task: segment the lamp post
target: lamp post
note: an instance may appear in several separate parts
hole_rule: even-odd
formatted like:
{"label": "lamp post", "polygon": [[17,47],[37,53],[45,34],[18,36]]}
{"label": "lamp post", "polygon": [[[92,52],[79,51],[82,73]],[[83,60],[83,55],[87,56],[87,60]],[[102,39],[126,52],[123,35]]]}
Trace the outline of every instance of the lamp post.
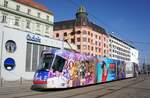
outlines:
{"label": "lamp post", "polygon": [[[1,36],[0,41],[1,46],[0,47],[1,47],[0,54],[0,81],[2,78],[2,73],[1,75],[2,71],[2,64],[3,52],[3,44],[4,36],[4,32],[2,31],[0,32],[1,34],[0,38]],[[0,25],[0,30],[3,30],[3,25]]]}
{"label": "lamp post", "polygon": [[61,50],[64,50],[64,36],[62,32],[61,39],[62,43]]}

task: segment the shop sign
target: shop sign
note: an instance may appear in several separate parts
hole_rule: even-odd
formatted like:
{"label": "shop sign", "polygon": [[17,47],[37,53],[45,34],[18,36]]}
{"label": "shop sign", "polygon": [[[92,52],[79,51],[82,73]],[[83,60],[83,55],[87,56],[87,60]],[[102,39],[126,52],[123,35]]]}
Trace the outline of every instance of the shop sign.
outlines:
{"label": "shop sign", "polygon": [[5,44],[5,48],[7,52],[12,53],[14,53],[16,50],[16,45],[15,41],[11,40],[8,40]]}
{"label": "shop sign", "polygon": [[7,58],[4,62],[4,68],[9,71],[13,70],[15,67],[16,66],[15,61],[13,58]]}
{"label": "shop sign", "polygon": [[29,34],[28,33],[26,39],[29,41],[39,42],[40,43],[41,42],[41,38],[37,35]]}

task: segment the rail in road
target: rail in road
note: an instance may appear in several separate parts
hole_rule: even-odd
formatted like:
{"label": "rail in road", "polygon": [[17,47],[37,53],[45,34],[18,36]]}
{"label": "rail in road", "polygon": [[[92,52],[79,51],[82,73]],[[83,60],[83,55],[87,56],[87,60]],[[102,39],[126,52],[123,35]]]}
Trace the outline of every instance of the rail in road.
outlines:
{"label": "rail in road", "polygon": [[[146,88],[138,87],[137,89],[136,85],[139,85],[145,83],[146,81],[150,81],[149,77],[147,76],[142,75],[137,78],[132,78],[119,81],[109,82],[111,83],[99,84],[90,86],[79,88],[70,89],[62,90],[58,90],[40,91],[35,91],[30,89],[30,85],[26,86],[10,87],[1,87],[0,90],[0,98],[42,98],[40,97],[47,98],[99,98],[107,96],[122,90],[130,87],[132,89],[136,89],[149,90],[150,88]],[[134,86],[135,84],[135,88]]]}

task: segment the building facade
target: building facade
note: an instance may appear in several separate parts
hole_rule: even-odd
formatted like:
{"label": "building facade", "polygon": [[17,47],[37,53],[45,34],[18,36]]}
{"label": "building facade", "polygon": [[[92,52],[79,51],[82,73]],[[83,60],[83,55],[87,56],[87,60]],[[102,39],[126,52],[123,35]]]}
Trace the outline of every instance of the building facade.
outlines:
{"label": "building facade", "polygon": [[70,43],[75,43],[76,46],[77,44],[78,51],[84,54],[87,54],[95,56],[101,56],[108,57],[108,52],[109,48],[108,41],[108,35],[105,30],[105,29],[91,22],[88,18],[88,14],[83,6],[82,6],[77,10],[76,17],[76,18],[72,20],[68,20],[64,21],[54,22],[54,30],[53,37],[57,39],[64,39],[68,41]]}
{"label": "building facade", "polygon": [[54,18],[52,12],[48,11],[47,8],[42,5],[35,2],[31,0],[0,0],[0,22],[9,27],[17,29],[24,31],[31,32],[40,35],[48,37],[52,37],[53,27],[53,22]]}
{"label": "building facade", "polygon": [[139,64],[139,52],[136,48],[132,47],[131,50],[131,54],[130,52],[131,58],[130,56],[130,61],[135,63],[138,64]]}
{"label": "building facade", "polygon": [[110,34],[109,37],[109,57],[113,59],[117,59],[120,60],[133,62],[137,64],[139,64],[139,60],[138,59],[139,53],[137,49],[131,45],[119,38],[115,36]]}
{"label": "building facade", "polygon": [[[70,47],[68,44],[61,41],[60,40],[52,39],[53,27],[53,23],[54,19],[53,18],[53,14],[44,7],[44,6],[37,3],[31,0],[1,0],[0,3],[0,47],[1,45],[0,52],[0,79],[6,80],[17,80],[21,78],[27,80],[32,80],[33,78],[34,73],[40,63],[40,57],[42,50],[56,48],[60,49],[63,45],[65,49],[70,49]],[[76,49],[76,46],[71,44],[72,49]]]}

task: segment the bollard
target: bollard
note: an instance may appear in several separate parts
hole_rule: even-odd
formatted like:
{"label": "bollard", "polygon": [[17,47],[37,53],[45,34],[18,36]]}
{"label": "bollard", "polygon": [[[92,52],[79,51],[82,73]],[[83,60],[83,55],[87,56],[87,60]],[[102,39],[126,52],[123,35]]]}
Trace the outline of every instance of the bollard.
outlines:
{"label": "bollard", "polygon": [[20,77],[20,85],[24,84],[23,83],[23,79],[24,78]]}
{"label": "bollard", "polygon": [[0,85],[2,88],[3,84],[3,78],[0,78]]}

